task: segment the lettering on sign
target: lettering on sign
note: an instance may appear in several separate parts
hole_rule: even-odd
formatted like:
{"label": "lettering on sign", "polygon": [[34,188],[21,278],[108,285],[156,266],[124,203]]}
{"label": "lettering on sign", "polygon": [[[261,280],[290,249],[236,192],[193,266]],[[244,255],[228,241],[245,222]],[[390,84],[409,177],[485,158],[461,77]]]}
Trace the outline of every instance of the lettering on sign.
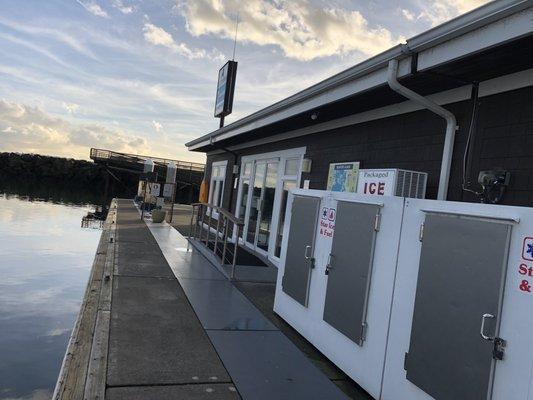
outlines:
{"label": "lettering on sign", "polygon": [[385,194],[385,182],[365,182],[363,192],[364,194],[383,195]]}
{"label": "lettering on sign", "polygon": [[321,212],[320,229],[320,235],[327,237],[333,237],[334,230],[335,228],[336,210],[335,208],[323,207]]}
{"label": "lettering on sign", "polygon": [[519,264],[518,269],[519,279],[518,288],[521,292],[526,293],[532,293],[533,267],[526,261],[533,261],[533,237],[525,236],[523,241],[523,245],[521,255],[523,261]]}

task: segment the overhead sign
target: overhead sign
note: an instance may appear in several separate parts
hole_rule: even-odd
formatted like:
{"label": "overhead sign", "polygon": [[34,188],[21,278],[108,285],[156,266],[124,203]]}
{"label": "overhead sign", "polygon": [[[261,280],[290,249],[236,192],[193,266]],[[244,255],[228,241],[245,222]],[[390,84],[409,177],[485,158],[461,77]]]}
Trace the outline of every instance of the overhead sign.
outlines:
{"label": "overhead sign", "polygon": [[348,192],[352,193],[356,192],[359,169],[359,162],[346,162],[342,163],[330,163],[327,185],[327,190],[341,192]]}
{"label": "overhead sign", "polygon": [[231,114],[234,92],[237,67],[237,61],[228,61],[219,71],[217,88],[215,105],[214,116],[217,117],[222,117]]}
{"label": "overhead sign", "polygon": [[360,170],[357,188],[357,192],[362,194],[379,195],[394,195],[395,181],[396,170],[392,169],[388,170],[384,169],[379,169],[375,170]]}

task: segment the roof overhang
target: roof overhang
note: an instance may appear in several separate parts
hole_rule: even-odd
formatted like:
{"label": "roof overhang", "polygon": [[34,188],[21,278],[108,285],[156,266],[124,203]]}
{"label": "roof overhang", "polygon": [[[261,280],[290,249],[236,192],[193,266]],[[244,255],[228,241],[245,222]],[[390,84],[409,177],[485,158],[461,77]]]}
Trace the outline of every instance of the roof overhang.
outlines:
{"label": "roof overhang", "polygon": [[[270,106],[226,126],[187,143],[189,150],[206,152],[239,140],[246,140],[256,131],[267,131],[275,126],[278,133],[284,126],[298,124],[309,124],[309,113],[319,110],[330,119],[343,117],[331,107],[341,105],[341,110],[353,106],[352,113],[365,111],[372,107],[379,107],[405,100],[387,88],[387,63],[393,59],[399,60],[399,78],[428,94],[463,85],[465,76],[474,79],[479,76],[489,79],[499,74],[515,72],[521,68],[525,69],[532,67],[519,62],[512,70],[503,66],[500,71],[491,64],[477,63],[478,71],[472,71],[472,60],[483,56],[493,60],[498,51],[504,55],[514,40],[531,49],[531,22],[533,18],[533,2],[529,0],[500,0],[488,4],[414,37],[402,45],[398,45],[378,55]],[[469,69],[469,74],[453,74],[458,68]],[[484,71],[492,67],[492,74]],[[430,74],[441,74],[438,78]],[[523,58],[529,53],[522,53]]]}

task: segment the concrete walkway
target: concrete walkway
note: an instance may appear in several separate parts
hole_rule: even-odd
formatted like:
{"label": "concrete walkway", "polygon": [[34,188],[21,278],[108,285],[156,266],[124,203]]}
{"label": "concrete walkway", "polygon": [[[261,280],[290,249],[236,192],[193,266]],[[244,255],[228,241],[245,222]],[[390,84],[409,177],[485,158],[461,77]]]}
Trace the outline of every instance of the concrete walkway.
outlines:
{"label": "concrete walkway", "polygon": [[[279,328],[280,323],[260,310],[196,249],[187,250],[187,241],[173,226],[142,221],[131,200],[114,201],[106,221],[81,309],[63,363],[54,394],[54,400],[103,399],[118,400],[213,399],[296,400],[349,399],[339,388],[337,380],[317,368],[307,353],[302,352]],[[260,302],[260,309],[268,303]]]}
{"label": "concrete walkway", "polygon": [[116,257],[113,284],[107,372],[106,399],[238,399],[239,395],[209,338],[189,303],[187,297],[170,269],[155,240],[130,201],[119,201],[117,210]]}
{"label": "concrete walkway", "polygon": [[229,374],[239,394],[245,399],[292,399],[348,399],[345,395],[275,326],[197,250],[192,247],[187,252],[187,240],[175,229],[167,224],[156,224],[146,221],[147,225],[159,246],[167,262],[187,296],[190,303]]}

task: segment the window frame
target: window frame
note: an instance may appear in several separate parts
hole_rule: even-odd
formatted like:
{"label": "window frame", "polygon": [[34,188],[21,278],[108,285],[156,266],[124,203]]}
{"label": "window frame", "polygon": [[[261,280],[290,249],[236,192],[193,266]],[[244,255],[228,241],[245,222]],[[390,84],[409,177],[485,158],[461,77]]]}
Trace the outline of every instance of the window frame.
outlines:
{"label": "window frame", "polygon": [[[211,162],[211,171],[209,188],[208,199],[208,203],[214,205],[218,207],[222,207],[224,199],[224,195],[227,172],[227,168],[228,160],[221,161]],[[212,217],[218,219],[218,212],[215,210],[213,210]],[[224,172],[215,176],[214,172],[216,167],[220,171]],[[219,204],[214,203],[214,198],[219,199]]]}

